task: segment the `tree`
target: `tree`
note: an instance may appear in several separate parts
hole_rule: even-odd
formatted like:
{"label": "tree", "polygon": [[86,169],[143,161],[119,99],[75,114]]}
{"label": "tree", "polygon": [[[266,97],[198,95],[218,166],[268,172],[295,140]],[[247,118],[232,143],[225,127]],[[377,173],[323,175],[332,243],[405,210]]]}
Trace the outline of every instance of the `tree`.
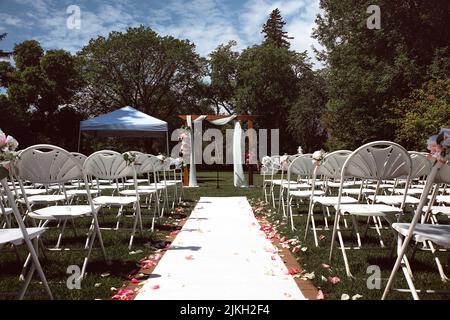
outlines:
{"label": "tree", "polygon": [[264,33],[265,43],[271,42],[275,44],[279,48],[283,47],[287,48],[291,47],[290,46],[289,40],[294,38],[288,36],[287,33],[282,29],[286,23],[282,18],[280,10],[276,7],[271,13],[269,18],[265,24],[263,25],[263,29],[261,33]]}
{"label": "tree", "polygon": [[[7,127],[11,124],[15,124],[10,132],[20,140],[22,146],[37,143],[50,143],[66,146],[65,142],[70,141],[71,133],[67,122],[63,124],[59,121],[62,109],[70,104],[80,85],[80,78],[75,65],[75,59],[71,54],[63,50],[50,50],[45,53],[38,42],[34,40],[29,40],[18,44],[13,48],[12,56],[15,62],[15,67],[8,62],[0,63],[0,84],[7,89],[7,95],[2,95],[2,111],[7,115],[8,123],[1,123],[2,127]],[[70,124],[74,129],[78,127],[77,117],[72,116]]]}
{"label": "tree", "polygon": [[111,32],[107,38],[99,37],[90,41],[79,54],[79,61],[85,85],[76,102],[77,108],[91,115],[95,115],[113,110],[128,105],[153,116],[176,123],[178,113],[187,113],[204,112],[204,96],[207,89],[203,79],[207,71],[206,60],[200,57],[195,51],[195,45],[186,40],[180,40],[167,36],[162,37],[149,28],[141,26],[136,28],[130,28],[125,32]]}
{"label": "tree", "polygon": [[288,130],[298,145],[302,146],[304,152],[313,152],[323,148],[328,136],[326,131],[323,127],[321,121],[322,113],[327,101],[326,86],[324,76],[322,75],[323,71],[318,71],[314,72],[309,70],[299,79],[299,89],[298,98],[295,104],[290,108],[287,121],[288,125]]}
{"label": "tree", "polygon": [[232,51],[232,47],[236,45],[236,41],[230,41],[228,44],[220,46],[210,54],[210,58],[209,62],[210,66],[210,76],[211,80],[210,91],[210,97],[216,108],[216,112],[219,113],[223,107],[229,114],[233,113],[236,107],[235,95],[236,91],[237,64],[239,56],[239,52]]}
{"label": "tree", "polygon": [[413,91],[409,97],[396,103],[393,108],[396,113],[404,114],[401,118],[399,116],[396,124],[399,128],[396,135],[397,140],[405,147],[411,150],[426,150],[426,144],[427,140],[431,135],[435,134],[443,127],[449,127],[450,123],[450,78],[445,79],[433,80],[428,82],[421,88]]}
{"label": "tree", "polygon": [[390,107],[392,103],[408,97],[414,89],[420,88],[424,82],[430,80],[429,67],[437,53],[449,45],[449,37],[442,37],[442,30],[450,30],[450,21],[447,16],[450,8],[450,2],[445,0],[427,1],[417,1],[413,0],[397,1],[381,0],[377,3],[381,9],[381,29],[369,30],[366,25],[366,21],[369,16],[365,11],[371,3],[365,0],[320,0],[323,13],[317,17],[314,36],[325,48],[318,56],[329,66],[326,79],[329,98],[323,118],[323,122],[330,133],[329,147],[336,149],[344,148],[353,149],[364,143],[375,140],[391,140],[395,139],[397,127],[390,120],[397,116]]}
{"label": "tree", "polygon": [[239,113],[259,115],[256,124],[261,128],[280,130],[280,140],[285,142],[284,147],[286,152],[294,152],[298,146],[286,142],[292,141],[292,136],[289,130],[287,121],[290,110],[297,101],[299,94],[299,88],[307,77],[305,77],[306,73],[311,72],[310,66],[307,62],[306,53],[299,53],[290,51],[286,48],[282,48],[276,47],[272,42],[252,47],[243,51],[238,59],[237,74],[237,85],[236,92],[237,110]]}

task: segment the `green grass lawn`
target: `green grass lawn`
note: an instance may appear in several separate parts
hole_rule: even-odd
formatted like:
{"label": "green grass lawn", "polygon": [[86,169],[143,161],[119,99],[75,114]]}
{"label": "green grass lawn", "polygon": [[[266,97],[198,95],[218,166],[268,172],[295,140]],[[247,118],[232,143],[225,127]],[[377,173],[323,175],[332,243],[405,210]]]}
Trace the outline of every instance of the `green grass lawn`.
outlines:
{"label": "green grass lawn", "polygon": [[[219,188],[216,188],[216,172],[198,172],[199,188],[185,189],[184,196],[184,215],[170,214],[158,222],[154,234],[149,231],[135,238],[135,244],[132,250],[139,253],[131,254],[127,247],[130,233],[126,231],[102,231],[108,257],[113,261],[111,265],[106,264],[99,250],[94,250],[87,270],[88,274],[81,284],[81,290],[67,288],[66,282],[69,275],[66,271],[69,265],[81,265],[84,255],[83,251],[59,252],[46,252],[46,259],[40,254],[42,264],[55,298],[60,299],[110,299],[114,294],[110,287],[119,288],[129,281],[129,275],[135,273],[140,259],[146,257],[163,245],[167,235],[176,228],[180,218],[188,215],[200,196],[246,196],[254,207],[260,207],[262,198],[261,179],[260,175],[255,175],[255,188],[233,188],[232,172],[219,172]],[[359,293],[365,299],[380,299],[392,266],[395,260],[390,257],[390,248],[393,243],[393,236],[388,230],[384,230],[384,239],[388,249],[380,249],[374,231],[369,231],[368,238],[362,242],[372,249],[348,251],[348,256],[352,272],[356,279],[351,281],[346,278],[341,254],[336,249],[333,261],[329,264],[328,259],[331,231],[321,231],[325,238],[316,249],[311,235],[303,244],[304,229],[306,218],[305,206],[299,206],[295,220],[296,231],[292,232],[281,216],[275,213],[273,208],[265,206],[261,214],[273,224],[280,235],[284,235],[288,238],[298,237],[306,251],[300,250],[296,255],[302,267],[308,272],[315,272],[314,284],[324,292],[327,299],[340,299],[342,294],[354,295]],[[418,288],[431,288],[450,291],[450,284],[443,284],[438,275],[432,256],[429,252],[418,251],[411,264],[415,277],[415,283]],[[14,299],[21,283],[18,279],[22,264],[18,261],[14,253],[2,251],[0,258],[0,299]],[[78,236],[74,237],[72,230],[68,230],[63,244],[71,246],[84,244],[84,234],[90,222],[88,218],[77,222]],[[369,276],[366,272],[369,265],[377,265],[381,268],[382,278],[381,289],[368,290],[366,281]],[[46,296],[36,274],[25,298],[45,300]],[[101,226],[113,226],[116,220],[113,212],[103,211],[100,220]],[[43,235],[45,245],[56,244],[57,231],[53,229]],[[448,253],[441,253],[442,260],[446,272],[450,274]],[[409,293],[391,293],[390,299],[410,299]],[[341,281],[333,286],[322,279],[337,275]],[[449,295],[420,295],[424,299],[449,299]],[[143,213],[146,230],[150,229],[150,213],[145,209]],[[398,273],[396,286],[406,288],[402,274]],[[23,261],[26,251],[24,245],[18,248]],[[323,263],[332,265],[330,270],[322,268]],[[355,243],[346,235],[346,244]],[[320,226],[321,219],[319,214],[317,220]],[[129,218],[127,225],[132,226]],[[365,222],[360,220],[361,227]]]}

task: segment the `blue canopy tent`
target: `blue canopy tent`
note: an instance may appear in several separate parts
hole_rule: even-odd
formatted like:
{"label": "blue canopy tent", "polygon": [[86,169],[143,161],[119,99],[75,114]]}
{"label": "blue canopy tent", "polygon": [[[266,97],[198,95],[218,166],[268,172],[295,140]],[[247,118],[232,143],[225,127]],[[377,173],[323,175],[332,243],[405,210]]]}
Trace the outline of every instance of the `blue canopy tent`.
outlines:
{"label": "blue canopy tent", "polygon": [[80,149],[81,137],[81,131],[94,133],[98,136],[131,137],[147,137],[166,138],[167,155],[169,154],[168,125],[165,121],[152,117],[129,106],[126,106],[115,111],[86,120],[80,122],[79,138],[78,145],[78,150]]}

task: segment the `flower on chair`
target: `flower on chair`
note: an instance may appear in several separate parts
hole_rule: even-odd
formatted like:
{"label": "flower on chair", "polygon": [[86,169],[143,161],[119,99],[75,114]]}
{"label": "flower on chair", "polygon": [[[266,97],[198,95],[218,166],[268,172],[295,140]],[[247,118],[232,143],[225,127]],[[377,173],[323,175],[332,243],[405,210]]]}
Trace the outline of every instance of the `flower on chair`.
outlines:
{"label": "flower on chair", "polygon": [[7,177],[9,173],[7,166],[10,162],[18,158],[18,153],[14,150],[16,150],[19,144],[12,136],[7,136],[0,128],[0,179]]}
{"label": "flower on chair", "polygon": [[300,145],[297,150],[297,154],[302,155],[303,155],[303,149]]}
{"label": "flower on chair", "polygon": [[128,167],[129,166],[132,165],[135,163],[136,159],[136,154],[132,152],[126,152],[123,154],[123,158],[126,162]]}
{"label": "flower on chair", "polygon": [[326,153],[325,151],[321,149],[322,150],[315,151],[312,156],[312,160],[314,165],[319,166],[320,166],[321,163],[326,155]]}
{"label": "flower on chair", "polygon": [[435,158],[438,161],[444,163],[448,162],[447,156],[450,150],[450,129],[446,129],[442,128],[438,135],[434,135],[429,138],[427,142],[427,148],[430,152],[429,159]]}

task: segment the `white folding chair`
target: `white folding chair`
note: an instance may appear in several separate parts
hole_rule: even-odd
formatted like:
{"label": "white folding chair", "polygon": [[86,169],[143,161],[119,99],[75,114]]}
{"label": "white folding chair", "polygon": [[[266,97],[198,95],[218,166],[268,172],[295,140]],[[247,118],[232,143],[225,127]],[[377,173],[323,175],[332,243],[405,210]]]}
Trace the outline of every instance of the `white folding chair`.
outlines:
{"label": "white folding chair", "polygon": [[[39,220],[39,227],[45,227],[52,221],[63,222],[56,246],[53,250],[62,250],[59,248],[65,228],[67,220],[71,220],[75,218],[92,217],[91,223],[84,248],[87,252],[83,262],[80,279],[84,277],[86,269],[93,247],[96,237],[97,237],[105,260],[109,262],[107,257],[98,223],[97,214],[100,207],[93,204],[88,185],[87,176],[80,163],[74,156],[64,149],[51,145],[35,145],[24,150],[20,153],[20,157],[16,162],[16,176],[23,192],[23,180],[30,181],[31,183],[54,184],[64,184],[70,181],[81,179],[83,182],[87,192],[88,205],[67,205],[51,206],[38,209],[32,209],[25,193],[24,196],[25,202],[29,212],[28,216],[34,221]],[[29,260],[29,256],[24,266],[26,266]],[[69,250],[66,247],[64,251]]]}
{"label": "white folding chair", "polygon": [[[343,196],[340,198],[330,195],[322,195],[318,196],[314,194],[315,188],[315,182],[318,175],[319,175],[327,179],[325,185],[329,184],[328,179],[339,180],[341,176],[341,172],[343,164],[351,153],[351,151],[345,150],[340,150],[327,154],[324,158],[322,162],[319,166],[315,166],[313,175],[312,188],[313,193],[310,199],[310,203],[309,207],[304,239],[306,242],[310,223],[311,221],[312,230],[316,247],[318,246],[317,228],[316,227],[314,217],[314,205],[319,204],[322,208],[325,225],[325,229],[328,229],[327,215],[329,217],[329,208],[337,205],[339,200],[341,204],[357,204],[359,200],[348,196]],[[342,185],[346,185],[344,181]]]}
{"label": "white folding chair", "polygon": [[[41,227],[39,228],[26,228],[19,211],[15,203],[14,197],[7,183],[6,179],[2,179],[1,184],[6,194],[13,215],[18,226],[18,228],[12,228],[0,229],[0,251],[3,246],[10,244],[15,246],[25,242],[29,253],[32,264],[26,276],[18,297],[18,299],[23,299],[33,276],[36,271],[50,299],[53,300],[53,296],[44,273],[38,257],[38,237],[46,231],[46,229]],[[5,210],[2,204],[2,212]]]}
{"label": "white folding chair", "polygon": [[286,211],[289,216],[289,220],[291,224],[292,232],[295,228],[293,218],[292,205],[293,199],[302,202],[310,199],[313,194],[318,195],[323,195],[325,191],[319,190],[312,190],[313,187],[312,184],[309,190],[290,190],[291,178],[292,175],[306,177],[311,180],[313,173],[313,162],[312,155],[307,154],[299,156],[292,160],[288,167],[287,174],[287,182],[288,182],[286,194],[287,201],[286,204]]}
{"label": "white folding chair", "polygon": [[386,298],[392,287],[396,275],[400,267],[401,267],[409,288],[408,290],[416,301],[419,299],[418,293],[436,293],[436,290],[418,290],[415,288],[413,275],[406,254],[408,248],[411,240],[421,243],[426,243],[430,248],[433,255],[442,281],[446,283],[449,279],[445,274],[441,263],[436,255],[437,247],[450,248],[450,225],[440,225],[424,223],[418,223],[422,217],[423,209],[427,203],[432,204],[436,195],[435,193],[429,202],[428,195],[434,185],[442,183],[450,184],[450,163],[444,164],[436,160],[433,165],[431,172],[428,176],[424,190],[420,199],[420,202],[416,210],[411,223],[395,223],[392,225],[397,233],[397,258],[382,297],[382,300]]}
{"label": "white folding chair", "polygon": [[[395,143],[387,141],[376,141],[362,146],[350,154],[346,160],[342,168],[340,180],[341,184],[339,191],[332,237],[331,240],[330,255],[328,259],[332,259],[336,235],[337,235],[345,266],[347,276],[352,278],[346,252],[339,222],[340,218],[347,214],[351,215],[353,228],[356,233],[358,244],[358,249],[361,249],[361,240],[359,232],[357,228],[356,217],[373,218],[380,241],[381,246],[384,247],[383,241],[378,226],[377,218],[381,217],[391,225],[389,215],[401,215],[403,211],[404,203],[399,208],[383,204],[342,204],[344,182],[346,178],[357,177],[355,178],[375,180],[378,185],[381,181],[405,177],[407,182],[405,188],[407,190],[412,170],[412,161],[407,151],[401,146]],[[405,191],[404,199],[407,195]]]}
{"label": "white folding chair", "polygon": [[116,226],[113,230],[118,230],[123,213],[124,206],[132,206],[134,211],[133,216],[134,221],[129,243],[129,249],[131,249],[136,230],[137,224],[139,223],[140,232],[143,233],[142,221],[139,194],[137,191],[136,172],[133,164],[127,163],[123,155],[117,152],[108,150],[103,150],[92,154],[84,161],[84,169],[87,175],[91,175],[94,179],[117,180],[132,177],[134,182],[135,190],[129,190],[132,191],[128,194],[120,196],[101,196],[93,198],[93,203],[102,207],[114,207],[118,208]]}

